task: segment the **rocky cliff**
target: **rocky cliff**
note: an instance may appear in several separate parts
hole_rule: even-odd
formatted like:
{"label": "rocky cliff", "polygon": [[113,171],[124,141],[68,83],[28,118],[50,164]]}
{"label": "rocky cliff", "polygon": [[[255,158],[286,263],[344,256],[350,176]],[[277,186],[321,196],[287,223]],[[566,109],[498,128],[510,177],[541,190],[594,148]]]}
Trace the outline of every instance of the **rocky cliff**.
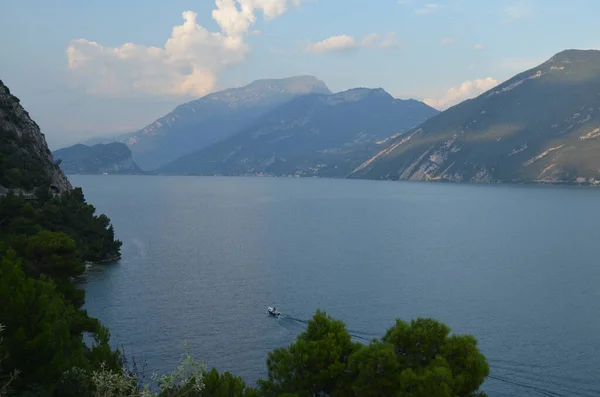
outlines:
{"label": "rocky cliff", "polygon": [[100,174],[104,173],[115,174],[139,174],[143,173],[133,160],[131,151],[125,144],[114,142],[107,144],[100,144],[89,146],[79,144],[53,152],[53,156],[60,167],[66,174]]}
{"label": "rocky cliff", "polygon": [[47,145],[45,137],[41,132],[39,127],[30,117],[27,111],[22,107],[18,98],[12,95],[8,87],[0,80],[0,185],[9,189],[18,189],[29,191],[42,186],[54,186],[60,191],[71,190],[72,186],[62,171],[53,161],[52,155]]}

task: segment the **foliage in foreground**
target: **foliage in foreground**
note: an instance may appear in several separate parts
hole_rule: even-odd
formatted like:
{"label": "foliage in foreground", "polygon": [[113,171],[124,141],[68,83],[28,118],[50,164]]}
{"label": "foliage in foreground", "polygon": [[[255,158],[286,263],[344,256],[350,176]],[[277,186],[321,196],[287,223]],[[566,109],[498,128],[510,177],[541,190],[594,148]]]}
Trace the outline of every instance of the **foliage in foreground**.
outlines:
{"label": "foliage in foreground", "polygon": [[140,374],[126,370],[120,371],[113,371],[103,366],[98,370],[88,371],[79,368],[73,368],[65,372],[59,382],[56,395],[67,397],[83,396],[104,397],[260,397],[258,391],[247,387],[242,379],[234,376],[229,373],[220,374],[214,369],[206,371],[204,366],[194,361],[186,345],[186,352],[183,356],[177,368],[172,372],[165,375],[153,374],[152,378],[156,385],[154,391],[147,385],[142,385],[140,381]]}
{"label": "foliage in foreground", "polygon": [[[0,377],[0,397],[6,396],[8,389],[13,381],[17,378],[19,374],[18,370],[16,370],[11,373]],[[2,337],[2,333],[5,328],[1,323],[0,325],[0,352],[1,350],[3,341]],[[4,357],[0,356],[0,374],[3,374],[2,369],[2,362],[4,359]]]}
{"label": "foliage in foreground", "polygon": [[307,330],[299,335],[294,343],[286,347],[276,349],[269,354],[267,362],[268,378],[259,382],[259,389],[247,387],[243,380],[228,373],[220,374],[214,369],[207,371],[193,360],[188,349],[177,369],[168,375],[152,377],[158,387],[153,391],[147,385],[141,386],[139,377],[121,368],[114,369],[102,364],[99,369],[86,369],[75,366],[62,372],[54,392],[55,396],[132,397],[267,397],[273,396],[292,397],[342,396],[359,397],[394,396],[421,397],[484,397],[484,393],[477,391],[490,372],[485,358],[478,350],[476,340],[471,336],[450,335],[449,327],[432,319],[417,319],[408,323],[398,320],[380,340],[375,339],[369,344],[354,343],[343,322],[334,319],[318,310],[313,319],[309,321]]}
{"label": "foliage in foreground", "polygon": [[[0,382],[11,378],[10,389],[22,395],[51,396],[55,391],[59,377],[72,368],[82,368],[87,371],[98,370],[103,365],[113,371],[120,371],[121,355],[109,346],[110,335],[107,329],[81,309],[85,301],[85,293],[73,281],[85,271],[84,260],[96,261],[119,255],[121,242],[114,239],[114,232],[108,218],[104,215],[96,216],[94,207],[85,202],[81,189],[65,192],[61,197],[53,197],[47,188],[41,188],[36,191],[37,200],[28,200],[12,193],[0,198],[0,303],[0,322],[4,327],[0,349]],[[84,343],[85,333],[94,340],[89,347]],[[4,383],[0,383],[0,390],[8,389]],[[19,376],[14,378],[14,371],[19,371]]]}
{"label": "foliage in foreground", "polygon": [[[55,384],[63,372],[73,367],[94,368],[104,363],[117,371],[119,367],[119,354],[111,349],[108,344],[109,338],[108,330],[100,325],[98,321],[88,316],[86,312],[75,308],[51,279],[43,275],[38,278],[28,277],[23,270],[22,262],[14,250],[7,250],[0,262],[0,304],[0,320],[5,327],[3,334],[3,343],[0,349],[0,357],[5,357],[0,370],[0,378],[15,370],[20,371],[20,376],[12,383],[17,390],[40,389],[51,395]],[[83,343],[83,332],[91,333],[95,341],[90,348]]]}
{"label": "foliage in foreground", "polygon": [[321,311],[317,311],[306,331],[299,335],[296,342],[287,347],[277,349],[270,354],[267,361],[268,379],[259,381],[260,389],[264,396],[348,396],[365,397],[376,396],[443,397],[484,396],[477,391],[489,373],[487,361],[477,348],[477,341],[471,336],[450,335],[450,330],[447,326],[432,319],[419,319],[406,323],[398,319],[381,340],[374,340],[368,345],[353,342],[343,322],[331,318]]}
{"label": "foliage in foreground", "polygon": [[172,373],[160,376],[154,373],[153,378],[157,385],[157,391],[152,391],[148,385],[141,386],[138,374],[125,370],[115,371],[102,364],[98,370],[87,371],[81,368],[72,368],[63,373],[55,394],[66,397],[84,396],[103,397],[178,397],[202,395],[205,386],[203,382],[204,372],[204,367],[194,361],[186,347],[186,352],[179,365]]}

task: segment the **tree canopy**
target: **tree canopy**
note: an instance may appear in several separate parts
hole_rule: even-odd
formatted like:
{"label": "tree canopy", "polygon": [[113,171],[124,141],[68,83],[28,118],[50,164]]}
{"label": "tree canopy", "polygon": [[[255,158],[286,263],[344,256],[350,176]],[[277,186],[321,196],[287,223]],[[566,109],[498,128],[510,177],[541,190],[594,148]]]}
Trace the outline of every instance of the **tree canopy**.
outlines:
{"label": "tree canopy", "polygon": [[[87,312],[81,309],[85,301],[85,292],[73,281],[85,272],[84,261],[98,261],[109,258],[119,258],[121,242],[114,239],[114,231],[107,216],[95,214],[95,208],[85,202],[81,188],[53,197],[46,188],[39,188],[35,200],[28,200],[23,196],[12,193],[0,198],[0,303],[0,323],[3,329],[0,357],[3,358],[0,369],[0,380],[10,378],[16,369],[20,375],[11,381],[10,389],[15,392],[38,396],[51,395],[64,372],[74,367],[90,371],[103,365],[114,371],[120,371],[120,353],[109,346],[109,332],[97,320],[88,316]],[[83,338],[86,333],[95,341],[90,345],[86,345]]]}
{"label": "tree canopy", "polygon": [[281,396],[285,395],[301,397],[324,396],[353,396],[357,397],[394,396],[427,397],[463,397],[483,395],[477,391],[490,372],[485,357],[478,351],[476,339],[469,335],[450,335],[450,328],[436,320],[419,318],[408,323],[399,320],[388,330],[381,340],[375,339],[368,345],[351,342],[351,336],[341,321],[336,320],[318,310],[306,329],[290,346],[277,349],[270,353],[267,360],[268,378],[259,382],[261,392],[266,396]]}

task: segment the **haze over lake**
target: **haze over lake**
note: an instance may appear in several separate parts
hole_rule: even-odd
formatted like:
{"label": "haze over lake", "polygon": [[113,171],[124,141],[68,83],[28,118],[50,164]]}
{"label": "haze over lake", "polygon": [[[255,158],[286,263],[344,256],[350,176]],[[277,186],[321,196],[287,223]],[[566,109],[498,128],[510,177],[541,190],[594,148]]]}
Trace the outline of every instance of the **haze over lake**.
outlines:
{"label": "haze over lake", "polygon": [[[396,318],[432,317],[447,323],[455,332],[475,335],[491,366],[491,375],[482,388],[492,396],[591,396],[600,394],[600,262],[599,257],[600,189],[501,185],[489,186],[283,178],[154,177],[133,176],[69,176],[73,185],[83,187],[87,200],[112,219],[117,235],[124,242],[121,262],[92,270],[88,276],[86,309],[110,328],[114,342],[124,345],[126,353],[148,361],[147,376],[156,370],[172,370],[183,351],[182,342],[188,341],[195,359],[241,376],[251,383],[265,375],[267,352],[292,342],[318,307],[344,322],[359,341],[382,335]],[[283,314],[279,321],[266,315],[266,307],[274,303]]]}

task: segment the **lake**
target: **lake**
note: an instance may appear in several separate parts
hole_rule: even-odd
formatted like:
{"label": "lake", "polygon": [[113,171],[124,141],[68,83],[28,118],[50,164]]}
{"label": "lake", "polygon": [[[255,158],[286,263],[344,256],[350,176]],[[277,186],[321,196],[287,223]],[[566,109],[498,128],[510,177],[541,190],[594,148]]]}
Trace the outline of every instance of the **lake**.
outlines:
{"label": "lake", "polygon": [[[127,354],[147,362],[146,374],[173,369],[184,351],[183,342],[187,341],[195,358],[211,367],[233,372],[252,384],[266,373],[267,352],[292,342],[318,307],[345,323],[357,339],[381,336],[396,318],[432,317],[447,323],[454,332],[474,334],[490,364],[492,374],[483,386],[490,396],[596,396],[600,394],[600,190],[588,188],[496,185],[486,186],[399,182],[280,178],[113,176],[69,176],[74,186],[82,186],[87,200],[112,219],[118,238],[124,242],[121,262],[92,270],[85,285],[88,311],[110,328],[114,342],[124,346]],[[284,316],[278,320],[266,315],[266,308],[274,303]]]}

